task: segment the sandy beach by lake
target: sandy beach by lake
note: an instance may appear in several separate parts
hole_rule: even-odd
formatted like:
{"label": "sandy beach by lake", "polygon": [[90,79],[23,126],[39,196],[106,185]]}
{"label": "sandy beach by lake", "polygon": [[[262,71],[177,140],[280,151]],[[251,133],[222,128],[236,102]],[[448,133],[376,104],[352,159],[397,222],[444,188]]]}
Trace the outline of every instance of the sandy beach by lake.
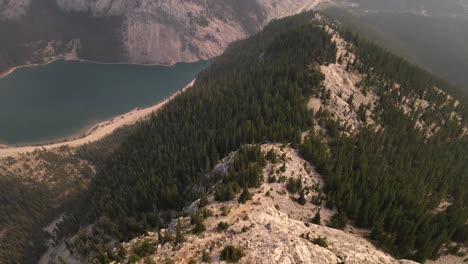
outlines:
{"label": "sandy beach by lake", "polygon": [[75,147],[100,140],[101,139],[110,134],[117,129],[124,126],[133,124],[145,118],[161,108],[176,96],[193,85],[195,81],[194,80],[182,89],[164,100],[150,107],[139,109],[135,109],[122,115],[117,116],[109,120],[98,123],[88,130],[83,137],[75,139],[67,140],[62,142],[40,145],[35,145],[15,147],[3,145],[0,144],[0,158],[19,155],[19,154],[32,152],[39,149],[44,149],[48,150],[64,146]]}

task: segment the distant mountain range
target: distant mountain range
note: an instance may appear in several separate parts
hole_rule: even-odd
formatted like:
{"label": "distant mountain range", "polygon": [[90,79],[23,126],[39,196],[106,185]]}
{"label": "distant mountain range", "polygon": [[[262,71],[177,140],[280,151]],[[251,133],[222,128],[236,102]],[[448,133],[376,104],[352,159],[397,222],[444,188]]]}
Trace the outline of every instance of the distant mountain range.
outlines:
{"label": "distant mountain range", "polygon": [[329,1],[337,5],[345,7],[354,12],[359,13],[395,12],[400,13],[406,13],[417,14],[427,16],[463,17],[468,17],[468,0],[446,0],[442,1],[438,0],[390,0],[392,1],[384,0],[337,0],[335,1]]}
{"label": "distant mountain range", "polygon": [[336,1],[334,7],[325,11],[329,15],[341,21],[342,24],[381,45],[395,53],[421,66],[435,74],[468,91],[468,74],[466,74],[468,67],[468,0],[448,0],[444,1],[432,0],[394,0],[390,1],[378,0],[373,1],[355,0],[353,1]]}

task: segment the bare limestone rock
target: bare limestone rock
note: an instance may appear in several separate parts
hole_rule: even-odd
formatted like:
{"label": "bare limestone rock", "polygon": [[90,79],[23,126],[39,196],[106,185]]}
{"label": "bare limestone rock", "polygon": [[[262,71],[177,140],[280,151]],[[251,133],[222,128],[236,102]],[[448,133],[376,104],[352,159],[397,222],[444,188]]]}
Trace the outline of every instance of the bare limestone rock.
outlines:
{"label": "bare limestone rock", "polygon": [[[321,210],[322,219],[324,224],[334,212],[327,209],[318,207],[310,202],[316,191],[311,191],[306,194],[307,203],[303,206],[294,201],[297,195],[288,194],[286,190],[286,182],[279,182],[269,183],[267,179],[271,170],[275,171],[282,166],[283,161],[274,164],[268,163],[264,169],[264,183],[257,189],[250,190],[254,195],[252,199],[245,204],[238,204],[237,200],[225,202],[215,202],[213,196],[209,197],[210,204],[205,207],[213,212],[213,216],[205,219],[206,231],[196,235],[191,233],[190,217],[181,217],[175,220],[168,230],[174,234],[176,222],[180,222],[185,236],[185,242],[176,246],[166,243],[163,247],[159,246],[154,254],[149,257],[157,263],[164,262],[168,257],[177,263],[187,263],[191,260],[201,262],[201,252],[206,250],[213,259],[213,263],[219,263],[220,251],[230,244],[242,249],[245,254],[238,263],[319,263],[323,264],[350,263],[415,263],[407,260],[398,260],[378,249],[361,235],[369,231],[353,229],[354,234],[349,232],[350,228],[344,231],[310,223],[311,219],[317,210]],[[297,151],[289,147],[282,148],[279,144],[264,144],[261,149],[266,152],[273,148],[279,156],[285,155],[286,170],[276,175],[290,178],[301,179],[303,186],[322,185],[323,180],[310,163],[302,159]],[[157,243],[157,235],[150,231],[147,235],[136,238],[123,245],[129,253],[145,239]],[[220,231],[217,227],[219,222],[226,222],[229,226],[226,230]],[[314,244],[313,240],[320,237],[326,241],[326,246]],[[217,166],[225,168],[231,159],[225,159]],[[198,200],[188,207],[192,210],[198,206]],[[221,213],[223,208],[229,208],[229,213],[223,216]]]}

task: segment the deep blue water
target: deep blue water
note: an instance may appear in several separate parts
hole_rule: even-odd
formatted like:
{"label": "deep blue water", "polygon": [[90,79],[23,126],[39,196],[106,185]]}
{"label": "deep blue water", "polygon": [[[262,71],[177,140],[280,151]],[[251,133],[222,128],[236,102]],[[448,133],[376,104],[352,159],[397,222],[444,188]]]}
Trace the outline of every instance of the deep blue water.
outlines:
{"label": "deep blue water", "polygon": [[95,123],[129,111],[138,107],[144,107],[152,105],[176,92],[188,84],[203,69],[209,65],[208,61],[192,63],[180,63],[173,66],[147,66],[123,64],[104,64],[75,61],[57,61],[47,65],[21,68],[9,75],[0,79],[0,143],[17,144],[46,142],[76,134]]}

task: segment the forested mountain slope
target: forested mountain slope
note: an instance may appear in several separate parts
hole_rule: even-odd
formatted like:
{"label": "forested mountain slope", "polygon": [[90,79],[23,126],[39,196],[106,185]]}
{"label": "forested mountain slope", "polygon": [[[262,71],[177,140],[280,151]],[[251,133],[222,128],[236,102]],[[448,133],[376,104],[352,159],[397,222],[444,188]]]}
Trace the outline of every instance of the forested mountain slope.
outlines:
{"label": "forested mountain slope", "polygon": [[[213,192],[222,201],[248,198],[249,188],[257,188],[261,180],[256,168],[241,162],[237,171],[226,176],[210,173],[219,160],[247,143],[281,142],[299,150],[303,157],[315,166],[324,179],[324,195],[320,200],[337,214],[330,220],[334,228],[344,228],[349,218],[355,226],[370,230],[370,238],[382,248],[397,257],[423,261],[428,258],[437,258],[451,241],[463,246],[467,238],[467,215],[468,147],[466,98],[456,88],[365,40],[332,24],[327,18],[311,13],[273,21],[261,32],[246,40],[234,43],[209,68],[199,75],[194,87],[181,94],[149,120],[141,123],[121,145],[98,169],[97,176],[91,185],[89,194],[79,214],[69,218],[69,227],[75,221],[86,227],[66,242],[67,247],[74,253],[73,259],[97,259],[103,262],[122,260],[125,256],[113,239],[125,241],[148,231],[166,227],[179,212],[202,194]],[[195,215],[193,222],[198,233],[204,233]],[[255,163],[261,160],[258,154],[246,154]],[[235,255],[239,252],[231,247],[226,254]],[[305,193],[304,187],[296,185],[296,192]],[[218,188],[210,189],[217,182]],[[88,212],[84,218],[82,212]]]}
{"label": "forested mountain slope", "polygon": [[50,224],[59,222],[65,209],[72,209],[76,203],[74,202],[86,189],[94,173],[91,164],[78,158],[71,150],[65,148],[54,151],[37,151],[33,153],[16,157],[0,158],[0,257],[1,263],[34,263],[45,252],[49,240],[53,240],[54,228],[55,224]]}
{"label": "forested mountain slope", "polygon": [[398,260],[380,250],[360,235],[366,231],[349,226],[341,230],[324,225],[333,225],[332,210],[322,207],[322,193],[323,180],[311,164],[303,159],[298,151],[288,146],[272,143],[260,145],[245,145],[222,160],[216,165],[212,173],[225,176],[234,175],[247,166],[255,168],[254,173],[249,173],[248,179],[256,179],[251,188],[243,190],[238,199],[229,199],[226,195],[237,196],[229,192],[222,192],[223,188],[221,183],[213,187],[214,191],[211,195],[202,194],[201,198],[186,208],[183,213],[171,222],[167,228],[158,232],[151,232],[122,244],[121,250],[125,253],[119,262],[123,263],[141,259],[145,262],[154,262],[159,263],[170,260],[176,263],[194,263],[224,260],[245,263],[314,263],[327,264],[346,263],[387,264],[391,263],[410,264],[415,262],[407,260]]}
{"label": "forested mountain slope", "polygon": [[67,212],[79,209],[79,200],[86,192],[90,182],[95,175],[96,167],[100,166],[102,160],[109,155],[130,132],[133,127],[124,127],[98,142],[75,149],[66,147],[49,150],[38,150],[13,157],[0,158],[0,257],[1,263],[36,263],[39,258],[47,250],[47,246],[54,242],[60,235],[59,227]]}

